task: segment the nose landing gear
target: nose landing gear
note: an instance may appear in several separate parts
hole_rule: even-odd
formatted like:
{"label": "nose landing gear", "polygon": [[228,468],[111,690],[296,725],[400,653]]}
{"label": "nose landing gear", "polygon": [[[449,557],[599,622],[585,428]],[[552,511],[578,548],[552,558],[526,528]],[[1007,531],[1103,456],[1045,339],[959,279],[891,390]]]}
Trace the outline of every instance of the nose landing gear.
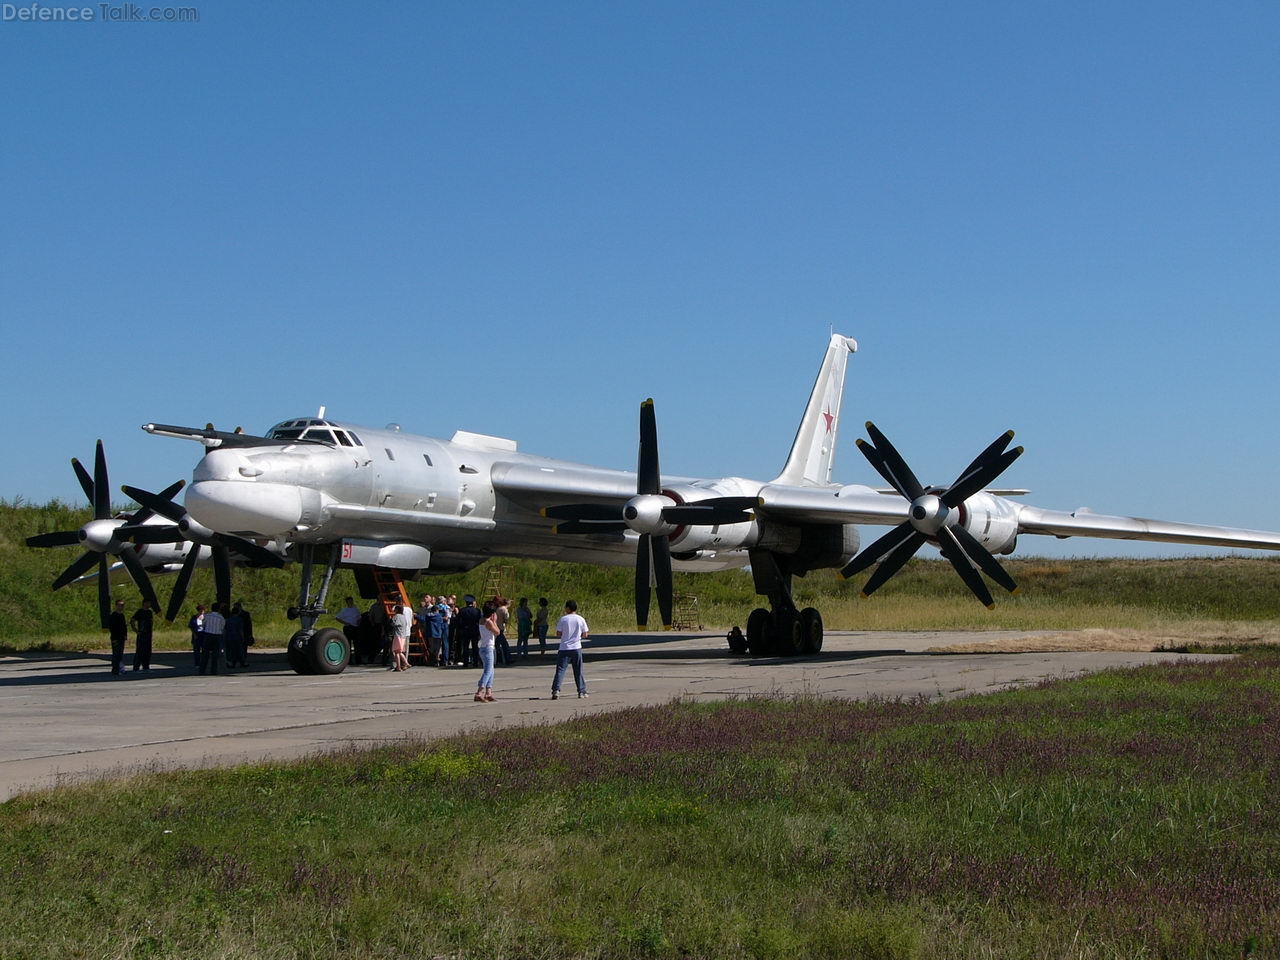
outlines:
{"label": "nose landing gear", "polygon": [[341,630],[333,628],[314,629],[316,621],[327,612],[325,603],[331,582],[340,560],[341,544],[336,543],[331,545],[319,589],[313,597],[311,593],[315,545],[300,545],[302,565],[299,605],[287,611],[290,619],[299,619],[302,628],[289,639],[287,654],[289,665],[298,674],[334,675],[342,672],[348,664],[351,651],[346,636]]}

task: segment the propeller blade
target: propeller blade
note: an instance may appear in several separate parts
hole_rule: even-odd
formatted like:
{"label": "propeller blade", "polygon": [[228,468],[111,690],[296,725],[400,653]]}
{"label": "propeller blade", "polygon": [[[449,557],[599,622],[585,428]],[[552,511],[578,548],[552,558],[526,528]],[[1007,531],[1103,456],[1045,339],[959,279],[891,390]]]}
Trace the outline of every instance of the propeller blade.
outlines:
{"label": "propeller blade", "polygon": [[232,535],[226,534],[219,534],[215,537],[219,543],[241,555],[247,560],[261,565],[279,568],[284,567],[284,561],[278,555],[250,540]]}
{"label": "propeller blade", "polygon": [[174,543],[182,542],[185,538],[175,525],[163,524],[139,524],[124,525],[115,530],[116,537],[121,540],[129,540],[135,543],[145,544]]}
{"label": "propeller blade", "polygon": [[938,533],[938,541],[943,555],[978,599],[989,609],[994,608],[994,600],[978,572],[965,554],[951,528],[943,527]]}
{"label": "propeller blade", "polygon": [[186,513],[185,509],[169,499],[166,499],[142,489],[126,485],[121,490],[127,495],[147,509],[176,523],[180,521]]}
{"label": "propeller blade", "polygon": [[622,521],[614,521],[606,522],[602,521],[568,520],[554,526],[551,531],[555,534],[595,534],[625,532],[628,528],[627,524]]}
{"label": "propeller blade", "polygon": [[96,443],[94,474],[94,496],[93,500],[95,519],[106,519],[110,517],[110,491],[104,450],[101,438]]}
{"label": "propeller blade", "polygon": [[159,604],[149,578],[134,549],[126,548],[119,555],[127,570],[145,600],[150,601],[153,610],[159,610]]}
{"label": "propeller blade", "polygon": [[102,628],[106,629],[111,608],[111,597],[109,577],[109,562],[105,554],[97,555],[99,564],[98,591],[99,608]]}
{"label": "propeller blade", "polygon": [[59,577],[55,579],[52,585],[52,590],[57,590],[84,575],[99,560],[99,555],[90,551],[85,553],[79,558],[67,567]]}
{"label": "propeller blade", "polygon": [[951,486],[953,487],[959,484],[963,478],[1005,450],[1014,437],[1014,431],[1009,430],[995,440],[976,457],[960,474]]}
{"label": "propeller blade", "polygon": [[855,441],[855,445],[881,477],[903,496],[907,499],[907,494],[897,479],[888,468],[878,450],[870,443],[858,437]]}
{"label": "propeller blade", "polygon": [[838,572],[841,579],[848,579],[868,568],[891,551],[897,548],[914,530],[909,521],[904,521],[867,547]]}
{"label": "propeller blade", "polygon": [[72,546],[80,544],[79,531],[61,531],[41,534],[26,538],[25,542],[28,547],[51,547]]}
{"label": "propeller blade", "polygon": [[637,474],[637,494],[661,494],[661,482],[658,455],[656,419],[653,400],[649,398],[641,404],[640,415],[640,435]]}
{"label": "propeller blade", "polygon": [[212,548],[214,564],[216,599],[221,604],[229,603],[231,599],[231,574],[229,552],[227,547],[217,543]]}
{"label": "propeller blade", "polygon": [[95,503],[93,482],[87,471],[77,458],[72,457],[71,462],[73,469],[90,505]]}
{"label": "propeller blade", "polygon": [[569,504],[542,508],[540,512],[542,516],[552,519],[578,521],[621,521],[622,508],[616,505],[602,504]]}
{"label": "propeller blade", "polygon": [[201,546],[193,543],[191,547],[175,582],[165,616],[166,621],[172,622],[178,613],[186,596],[189,583],[196,564]]}
{"label": "propeller blade", "polygon": [[635,605],[637,625],[641,628],[647,627],[648,616],[650,603],[651,559],[650,542],[653,538],[647,534],[642,534],[639,538],[637,550],[635,570]]}
{"label": "propeller blade", "polygon": [[654,536],[651,545],[653,560],[653,567],[659,610],[663,626],[669,629],[673,621],[673,580],[669,539],[665,536]]}
{"label": "propeller blade", "polygon": [[994,581],[1011,593],[1015,593],[1019,590],[1016,583],[992,554],[963,526],[957,525],[949,528],[969,557]]}
{"label": "propeller blade", "polygon": [[868,580],[862,589],[861,593],[864,598],[869,596],[902,568],[926,540],[926,537],[913,529],[910,536],[888,555]]}
{"label": "propeller blade", "polygon": [[669,523],[680,525],[715,525],[745,522],[753,518],[745,511],[759,506],[759,497],[718,497],[687,504],[681,504],[663,509],[662,516]]}
{"label": "propeller blade", "polygon": [[993,460],[967,474],[940,496],[945,505],[952,508],[957,506],[970,496],[987,486],[1002,473],[1024,452],[1024,448],[1019,446],[998,456]]}
{"label": "propeller blade", "polygon": [[868,421],[865,426],[876,450],[893,476],[898,477],[898,482],[893,484],[897,488],[910,500],[915,500],[924,494],[924,488],[896,449],[884,434],[876,428],[872,422]]}
{"label": "propeller blade", "polygon": [[[151,508],[143,506],[129,518],[129,525],[141,524],[156,512]],[[174,496],[185,486],[185,480],[180,480],[161,491],[158,495],[162,500],[172,501]]]}

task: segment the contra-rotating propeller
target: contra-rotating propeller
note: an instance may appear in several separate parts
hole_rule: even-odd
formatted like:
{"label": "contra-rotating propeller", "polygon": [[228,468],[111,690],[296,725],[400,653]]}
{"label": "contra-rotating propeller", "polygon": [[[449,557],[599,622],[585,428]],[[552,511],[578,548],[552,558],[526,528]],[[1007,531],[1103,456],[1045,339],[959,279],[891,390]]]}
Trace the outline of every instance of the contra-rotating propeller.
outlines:
{"label": "contra-rotating propeller", "polygon": [[682,526],[728,524],[748,521],[752,516],[744,511],[759,505],[756,497],[715,497],[683,505],[663,492],[659,465],[656,420],[653,399],[642,402],[640,410],[637,492],[620,510],[617,504],[570,504],[544,508],[541,512],[543,516],[563,521],[553,528],[557,534],[617,533],[630,529],[639,534],[635,568],[635,607],[637,623],[642,628],[647,625],[652,590],[656,591],[660,615],[664,626],[672,625],[673,593],[670,536]]}
{"label": "contra-rotating propeller", "polygon": [[[245,538],[213,531],[193,518],[171,498],[184,484],[180,483],[158,495],[135,487],[125,486],[122,490],[139,503],[176,524],[176,528],[167,537],[167,542],[189,541],[194,545],[188,552],[173,589],[164,617],[172,623],[181,608],[202,546],[209,546],[214,562],[215,590],[218,602],[228,603],[232,595],[230,552],[234,551],[252,562],[267,566],[282,567],[285,561],[274,553]],[[141,542],[157,542],[161,534],[146,527],[129,526],[121,531],[121,535],[135,537]]]}
{"label": "contra-rotating propeller", "polygon": [[1022,446],[1005,451],[1015,434],[1010,430],[1000,436],[973,460],[948,488],[923,487],[900,454],[870,420],[865,424],[872,443],[858,439],[857,446],[878,473],[910,503],[908,519],[871,544],[840,571],[840,576],[847,579],[884,558],[861,591],[867,597],[900,570],[927,540],[935,540],[943,555],[977,598],[990,609],[995,604],[977,569],[1012,593],[1018,586],[989,551],[960,523],[959,509],[965,500],[989,485],[1023,453]]}
{"label": "contra-rotating propeller", "polygon": [[[127,538],[119,534],[126,527],[149,527],[155,529],[172,529],[144,522],[156,512],[145,505],[125,519],[116,519],[111,516],[109,479],[103,446],[100,438],[96,445],[93,477],[75,457],[70,461],[80,484],[94,511],[94,518],[76,530],[39,534],[26,539],[27,546],[40,548],[81,545],[86,551],[54,580],[52,588],[57,590],[84,575],[97,563],[98,569],[98,595],[101,624],[106,629],[111,606],[109,555],[120,559],[144,598],[158,610],[158,602],[146,571]],[[170,497],[183,486],[180,481],[166,489],[163,496]]]}

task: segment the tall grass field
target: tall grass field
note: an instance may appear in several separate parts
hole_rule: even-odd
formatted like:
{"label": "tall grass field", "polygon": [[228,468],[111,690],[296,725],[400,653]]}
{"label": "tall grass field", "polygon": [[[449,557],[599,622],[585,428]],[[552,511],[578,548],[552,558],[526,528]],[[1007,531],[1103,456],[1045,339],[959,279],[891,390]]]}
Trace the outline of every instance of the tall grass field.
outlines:
{"label": "tall grass field", "polygon": [[[1076,629],[1094,627],[1158,630],[1190,621],[1211,625],[1229,621],[1259,624],[1280,620],[1280,557],[1229,557],[1153,560],[1109,559],[1060,560],[1008,558],[1002,561],[1022,588],[1016,597],[997,590],[997,609],[989,612],[974,600],[944,560],[917,559],[867,601],[857,596],[865,576],[844,583],[831,571],[819,571],[794,581],[797,604],[821,609],[828,629],[881,630]],[[81,553],[77,548],[30,549],[22,541],[36,533],[76,528],[90,518],[87,510],[52,502],[42,506],[0,501],[0,645],[13,651],[38,647],[73,650],[101,647],[105,641],[99,625],[94,586],[68,586],[54,595],[48,585]],[[508,597],[549,597],[554,610],[569,597],[576,599],[595,632],[634,629],[633,570],[554,562],[496,559],[465,575],[429,577],[411,584],[413,593],[483,594],[496,572]],[[712,574],[676,573],[676,591],[696,599],[696,624],[712,632],[743,624],[749,611],[763,602],[754,594],[749,571],[729,571]],[[297,565],[281,570],[236,570],[235,595],[253,612],[260,645],[283,646],[296,626],[284,617],[285,608],[297,602]],[[188,643],[184,624],[196,604],[213,600],[212,573],[203,569],[194,575],[186,604],[174,627],[157,633],[157,647],[180,649]],[[331,591],[329,607],[336,612],[346,594],[357,595],[350,571],[339,571]],[[158,575],[152,580],[164,605],[174,578]],[[130,583],[113,588],[134,609],[139,595]]]}

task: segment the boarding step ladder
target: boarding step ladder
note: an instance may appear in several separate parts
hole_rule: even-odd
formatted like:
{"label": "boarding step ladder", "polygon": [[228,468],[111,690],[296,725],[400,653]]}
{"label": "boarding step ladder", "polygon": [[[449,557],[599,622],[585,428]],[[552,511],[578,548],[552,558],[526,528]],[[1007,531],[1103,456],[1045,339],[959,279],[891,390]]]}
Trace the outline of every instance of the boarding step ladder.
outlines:
{"label": "boarding step ladder", "polygon": [[689,594],[675,593],[673,599],[672,630],[703,630],[698,603],[698,597]]}
{"label": "boarding step ladder", "polygon": [[510,594],[503,592],[513,583],[514,577],[513,567],[506,565],[502,566],[490,565],[487,571],[487,576],[481,603],[495,596],[501,596],[510,599]]}
{"label": "boarding step ladder", "polygon": [[392,617],[396,605],[400,604],[409,612],[412,622],[408,650],[409,662],[416,664],[426,664],[428,655],[427,644],[420,625],[414,615],[414,608],[403,580],[398,570],[374,567],[372,572],[379,599],[388,618]]}

